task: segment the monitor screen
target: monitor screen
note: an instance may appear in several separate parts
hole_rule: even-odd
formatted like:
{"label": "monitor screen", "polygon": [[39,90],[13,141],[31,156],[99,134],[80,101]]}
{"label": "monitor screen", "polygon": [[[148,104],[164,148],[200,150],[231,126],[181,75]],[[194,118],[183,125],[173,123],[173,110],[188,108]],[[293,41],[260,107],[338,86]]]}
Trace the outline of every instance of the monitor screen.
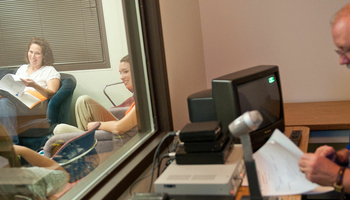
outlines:
{"label": "monitor screen", "polygon": [[259,128],[263,128],[268,126],[276,122],[280,117],[280,104],[281,104],[280,100],[279,87],[274,74],[272,74],[264,77],[241,84],[237,86],[239,102],[241,113],[242,114],[247,111],[258,110],[262,115],[264,120],[263,121]]}

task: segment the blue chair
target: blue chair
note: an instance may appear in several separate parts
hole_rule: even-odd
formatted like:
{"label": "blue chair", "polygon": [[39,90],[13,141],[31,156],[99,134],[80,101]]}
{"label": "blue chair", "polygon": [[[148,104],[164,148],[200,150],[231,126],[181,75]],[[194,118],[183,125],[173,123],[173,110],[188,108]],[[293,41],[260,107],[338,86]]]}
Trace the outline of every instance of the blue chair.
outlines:
{"label": "blue chair", "polygon": [[[49,100],[48,105],[47,111],[46,115],[26,116],[17,116],[18,128],[18,133],[20,145],[25,146],[32,149],[36,151],[42,147],[51,135],[54,128],[57,124],[61,123],[65,123],[69,124],[70,120],[70,109],[72,101],[73,94],[76,87],[76,80],[73,75],[64,73],[60,73],[61,75],[60,87],[56,94]],[[9,73],[15,74],[18,68],[0,68],[0,79],[5,75]]]}
{"label": "blue chair", "polygon": [[60,88],[54,96],[50,99],[48,103],[47,114],[43,116],[36,116],[34,119],[32,118],[18,116],[18,129],[20,145],[22,145],[32,149],[36,151],[45,145],[45,143],[49,138],[52,134],[52,130],[54,129],[57,124],[63,123],[70,124],[70,109],[72,101],[73,94],[76,86],[76,80],[74,76],[70,74],[61,73],[61,84]]}

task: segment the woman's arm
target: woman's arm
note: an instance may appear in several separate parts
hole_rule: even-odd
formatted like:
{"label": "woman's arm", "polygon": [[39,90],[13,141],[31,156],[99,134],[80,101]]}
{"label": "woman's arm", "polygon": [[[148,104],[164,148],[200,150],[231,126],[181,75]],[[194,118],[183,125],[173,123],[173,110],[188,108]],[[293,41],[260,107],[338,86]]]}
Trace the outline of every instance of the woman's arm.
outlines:
{"label": "woman's arm", "polygon": [[17,145],[12,145],[14,146],[15,154],[20,156],[33,166],[41,167],[52,170],[60,170],[66,173],[69,181],[69,174],[56,162],[50,159],[49,158],[39,154],[36,152],[26,147]]}
{"label": "woman's arm", "polygon": [[[99,130],[103,130],[111,132],[115,134],[122,134],[128,131],[137,125],[137,121],[136,112],[135,106],[134,106],[127,115],[122,118],[121,120],[115,121],[101,122],[101,124],[99,128]],[[97,122],[89,122],[87,128],[89,129]]]}
{"label": "woman's arm", "polygon": [[56,78],[52,79],[51,78],[48,82],[47,80],[47,88],[44,88],[37,84],[34,80],[30,79],[25,79],[21,78],[22,82],[28,87],[32,87],[36,90],[41,94],[47,98],[49,99],[58,91],[60,84],[60,80]]}

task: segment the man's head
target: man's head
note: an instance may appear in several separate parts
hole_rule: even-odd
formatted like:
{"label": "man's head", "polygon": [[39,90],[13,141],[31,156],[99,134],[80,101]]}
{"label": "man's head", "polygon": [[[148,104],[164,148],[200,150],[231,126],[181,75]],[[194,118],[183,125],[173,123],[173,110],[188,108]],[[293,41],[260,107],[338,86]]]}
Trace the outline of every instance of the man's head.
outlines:
{"label": "man's head", "polygon": [[339,64],[344,65],[346,65],[350,70],[350,4],[348,4],[339,11],[336,14],[332,22],[332,34],[334,43],[338,49],[336,51],[339,55]]}

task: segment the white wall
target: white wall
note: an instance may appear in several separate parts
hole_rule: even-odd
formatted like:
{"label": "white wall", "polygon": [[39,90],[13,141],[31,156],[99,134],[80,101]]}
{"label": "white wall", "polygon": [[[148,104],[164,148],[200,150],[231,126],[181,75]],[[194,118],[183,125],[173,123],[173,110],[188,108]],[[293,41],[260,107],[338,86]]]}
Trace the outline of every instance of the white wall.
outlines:
{"label": "white wall", "polygon": [[174,1],[160,0],[168,73],[175,129],[181,129],[189,120],[186,99],[188,95],[205,88],[210,88],[210,81],[214,78],[229,73],[257,65],[264,64],[278,65],[280,69],[284,102],[300,102],[341,100],[350,99],[350,94],[347,89],[350,84],[350,70],[338,65],[338,57],[335,53],[331,33],[330,21],[333,14],[349,1],[344,0],[332,1],[308,0],[288,0],[284,1],[274,0],[255,1],[237,0],[178,0]]}
{"label": "white wall", "polygon": [[[105,21],[109,55],[111,67],[110,69],[71,71],[66,72],[74,75],[77,80],[77,86],[74,93],[73,102],[71,106],[71,110],[74,111],[74,105],[77,98],[84,94],[89,95],[93,97],[104,106],[108,108],[113,106],[105,96],[103,93],[103,89],[105,85],[121,81],[119,71],[119,62],[121,58],[128,54],[128,51],[126,37],[124,19],[121,0],[102,0]],[[107,90],[108,94],[117,105],[123,102],[124,100],[132,95],[125,87],[122,83],[121,85],[114,86]],[[74,112],[71,112],[71,124],[76,124],[75,119]]]}

